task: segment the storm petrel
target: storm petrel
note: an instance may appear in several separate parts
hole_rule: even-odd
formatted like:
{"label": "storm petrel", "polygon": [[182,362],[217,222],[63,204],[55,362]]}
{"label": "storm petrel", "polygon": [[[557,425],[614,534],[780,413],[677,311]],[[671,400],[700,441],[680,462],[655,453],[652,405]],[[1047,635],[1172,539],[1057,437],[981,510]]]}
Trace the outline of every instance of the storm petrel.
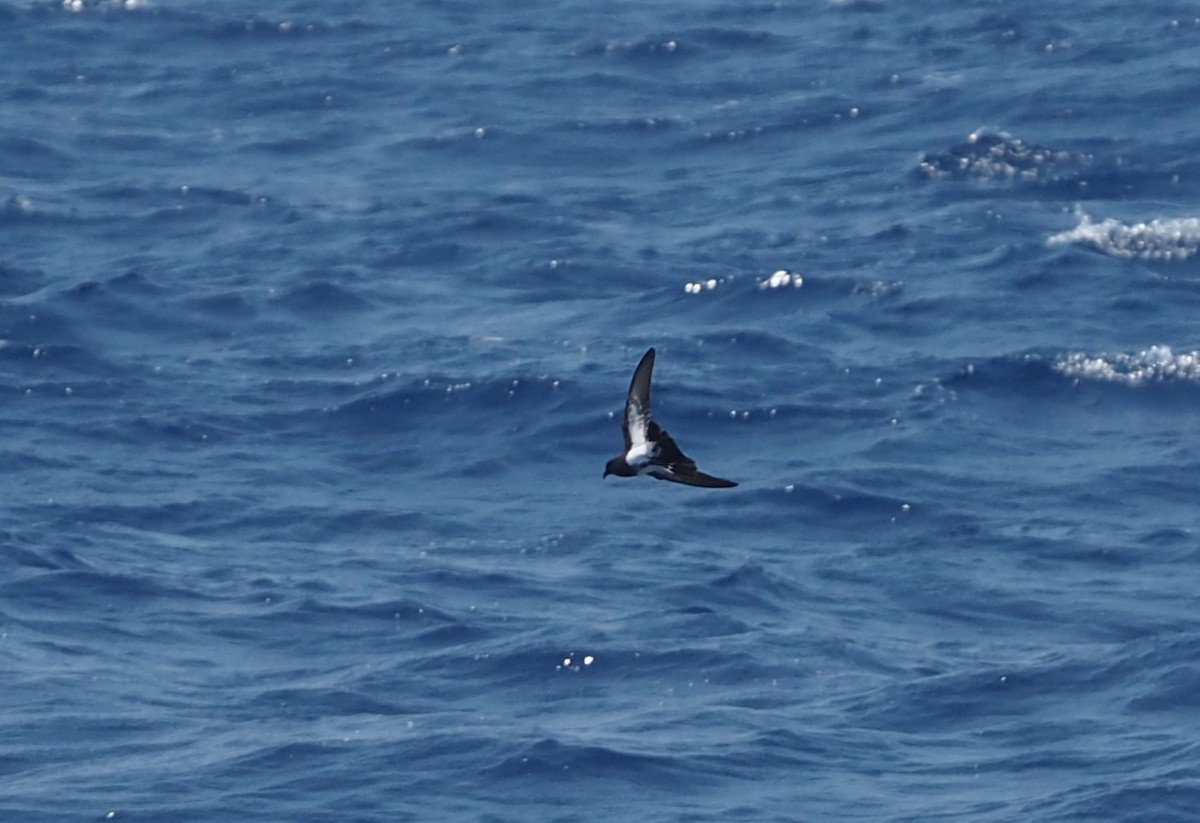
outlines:
{"label": "storm petrel", "polygon": [[736,482],[711,476],[698,470],[695,462],[686,456],[671,437],[651,417],[650,387],[656,349],[650,348],[640,361],[634,373],[628,392],[622,424],[625,451],[606,463],[604,478],[611,474],[623,477],[632,477],[645,474],[658,479],[707,488],[725,488],[737,486]]}

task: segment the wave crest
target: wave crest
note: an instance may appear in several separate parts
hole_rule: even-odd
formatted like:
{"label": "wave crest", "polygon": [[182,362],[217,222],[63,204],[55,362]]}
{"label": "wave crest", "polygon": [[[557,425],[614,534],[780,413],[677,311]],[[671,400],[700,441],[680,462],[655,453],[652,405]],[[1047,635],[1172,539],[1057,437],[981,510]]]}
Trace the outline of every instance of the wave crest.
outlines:
{"label": "wave crest", "polygon": [[1047,242],[1052,245],[1078,244],[1091,247],[1108,255],[1119,258],[1177,262],[1188,259],[1200,251],[1200,218],[1155,219],[1130,225],[1109,218],[1097,223],[1084,214],[1076,228],[1050,236]]}
{"label": "wave crest", "polygon": [[1179,381],[1200,381],[1200,351],[1175,354],[1169,346],[1154,346],[1135,354],[1105,354],[1093,356],[1082,353],[1072,353],[1059,358],[1052,363],[1052,369],[1066,376],[1084,379],[1117,383],[1134,386],[1152,382]]}
{"label": "wave crest", "polygon": [[1055,149],[1029,144],[1005,132],[978,131],[968,135],[966,141],[938,154],[925,154],[918,166],[919,173],[931,179],[976,179],[996,181],[1019,180],[1031,181],[1052,178],[1064,172],[1076,172],[1093,164],[1094,158],[1090,153]]}

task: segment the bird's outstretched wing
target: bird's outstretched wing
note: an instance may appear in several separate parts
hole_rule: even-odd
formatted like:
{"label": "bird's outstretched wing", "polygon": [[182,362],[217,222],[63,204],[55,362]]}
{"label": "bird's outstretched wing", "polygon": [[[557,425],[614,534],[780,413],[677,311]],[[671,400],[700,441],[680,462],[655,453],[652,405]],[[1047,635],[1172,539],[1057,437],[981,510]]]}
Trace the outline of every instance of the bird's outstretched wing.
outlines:
{"label": "bird's outstretched wing", "polygon": [[650,386],[655,357],[655,348],[650,348],[644,355],[636,368],[628,391],[622,428],[626,454],[636,446],[644,445],[651,438],[650,431],[651,424]]}
{"label": "bird's outstretched wing", "polygon": [[646,471],[655,478],[694,486],[710,488],[728,488],[738,486],[736,482],[712,476],[698,470],[695,462],[684,454],[675,442],[657,423],[649,421],[648,436],[654,447],[652,452],[651,467]]}

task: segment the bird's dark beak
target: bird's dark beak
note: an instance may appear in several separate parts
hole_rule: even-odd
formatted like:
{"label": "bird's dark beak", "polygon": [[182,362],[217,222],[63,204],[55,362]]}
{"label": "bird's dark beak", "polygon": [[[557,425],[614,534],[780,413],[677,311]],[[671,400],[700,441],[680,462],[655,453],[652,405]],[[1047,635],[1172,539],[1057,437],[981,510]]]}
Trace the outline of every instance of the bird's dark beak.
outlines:
{"label": "bird's dark beak", "polygon": [[603,475],[603,478],[606,478],[610,473],[608,469],[606,468]]}

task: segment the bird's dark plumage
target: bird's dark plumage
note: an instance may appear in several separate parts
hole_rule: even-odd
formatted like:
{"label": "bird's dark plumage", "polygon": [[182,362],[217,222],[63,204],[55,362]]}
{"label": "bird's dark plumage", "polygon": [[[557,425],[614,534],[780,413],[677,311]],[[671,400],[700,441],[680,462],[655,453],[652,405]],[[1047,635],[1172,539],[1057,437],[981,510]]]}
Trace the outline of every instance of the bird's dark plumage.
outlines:
{"label": "bird's dark plumage", "polygon": [[675,442],[651,417],[650,390],[652,372],[655,360],[655,348],[650,348],[643,357],[635,370],[628,392],[622,424],[625,451],[607,462],[604,476],[611,474],[624,477],[646,474],[658,479],[707,488],[725,488],[737,486],[736,482],[708,475],[698,470],[695,462],[686,456]]}

